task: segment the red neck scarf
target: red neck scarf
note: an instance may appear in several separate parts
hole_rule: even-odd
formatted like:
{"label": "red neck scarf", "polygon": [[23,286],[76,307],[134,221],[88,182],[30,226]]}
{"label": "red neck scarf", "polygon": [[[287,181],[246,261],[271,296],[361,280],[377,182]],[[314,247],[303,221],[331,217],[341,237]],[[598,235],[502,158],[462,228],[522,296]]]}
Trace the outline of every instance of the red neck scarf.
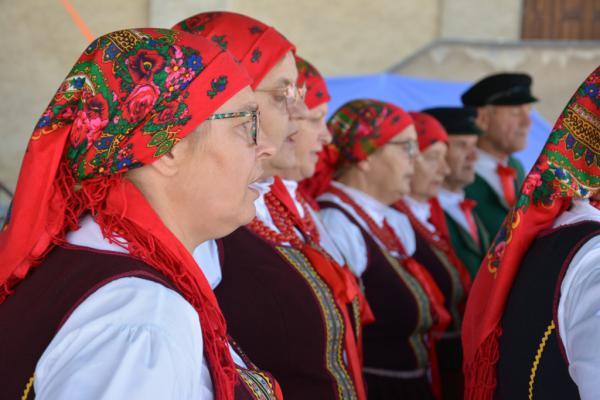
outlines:
{"label": "red neck scarf", "polygon": [[250,83],[248,76],[232,57],[208,41],[188,34],[156,29],[121,30],[101,37],[88,46],[59,89],[34,130],[24,158],[8,224],[0,235],[0,303],[7,298],[33,267],[37,266],[54,246],[63,242],[67,231],[78,229],[79,218],[88,211],[99,224],[105,237],[114,242],[116,237],[126,239],[128,251],[168,277],[197,312],[201,324],[205,356],[209,364],[217,400],[232,399],[236,373],[228,348],[225,323],[211,288],[189,252],[167,228],[137,188],[122,176],[125,171],[151,163],[169,151],[172,146],[190,133],[225,102]]}
{"label": "red neck scarf", "polygon": [[[362,320],[354,322],[361,325],[366,322],[372,322],[373,316],[361,292],[357,282],[348,269],[340,266],[333,259],[320,245],[318,231],[309,211],[300,195],[296,196],[304,208],[304,218],[300,217],[291,195],[280,178],[275,177],[271,190],[265,196],[266,205],[276,226],[283,233],[279,234],[272,231],[256,218],[250,223],[250,229],[268,240],[277,244],[288,242],[306,256],[317,272],[326,283],[332,291],[338,309],[344,320],[344,342],[350,370],[359,400],[366,400],[366,391],[362,374],[362,343],[357,343],[357,339],[361,341],[360,334],[355,337],[352,328],[352,324],[348,306],[354,301],[358,301],[360,307],[363,311]],[[299,229],[306,239],[306,243],[295,234],[294,228]]]}
{"label": "red neck scarf", "polygon": [[[419,220],[408,206],[403,200],[400,200],[393,205],[393,207],[407,216],[416,232],[425,238],[429,244],[435,247],[444,253],[452,265],[455,267],[459,274],[466,295],[471,287],[471,279],[467,269],[456,254],[449,240],[449,235],[446,228],[441,231],[436,228],[436,232],[432,233]],[[432,211],[432,215],[438,215],[443,212],[438,202],[436,211]],[[439,222],[440,217],[436,218]]]}
{"label": "red neck scarf", "polygon": [[229,51],[234,57],[238,59],[253,80],[251,88],[256,89],[268,72],[290,51],[295,52],[295,46],[275,29],[259,21],[247,16],[231,12],[209,12],[198,14],[188,18],[175,25],[172,29],[196,34],[209,39],[216,43],[222,48]]}
{"label": "red neck scarf", "polygon": [[367,225],[370,232],[384,245],[386,252],[395,252],[399,255],[398,260],[419,283],[429,299],[431,311],[434,319],[434,324],[432,328],[434,335],[429,336],[428,345],[429,358],[432,371],[432,387],[435,395],[438,399],[442,398],[441,391],[441,383],[437,361],[436,349],[435,345],[446,329],[451,320],[451,316],[444,306],[445,299],[443,294],[428,271],[417,261],[407,253],[404,246],[393,229],[384,218],[383,227],[379,227],[376,223],[354,200],[342,190],[331,185],[326,191],[336,196],[345,203],[349,205]]}
{"label": "red neck scarf", "polygon": [[467,303],[462,332],[466,386],[465,399],[493,399],[496,386],[496,367],[499,357],[499,338],[501,334],[501,322],[507,298],[522,260],[531,244],[542,230],[550,227],[559,214],[569,207],[572,199],[586,198],[600,189],[600,148],[597,144],[600,138],[600,68],[597,68],[579,87],[559,117],[540,156],[524,182],[515,205],[508,214],[503,225],[492,244],[477,276]]}

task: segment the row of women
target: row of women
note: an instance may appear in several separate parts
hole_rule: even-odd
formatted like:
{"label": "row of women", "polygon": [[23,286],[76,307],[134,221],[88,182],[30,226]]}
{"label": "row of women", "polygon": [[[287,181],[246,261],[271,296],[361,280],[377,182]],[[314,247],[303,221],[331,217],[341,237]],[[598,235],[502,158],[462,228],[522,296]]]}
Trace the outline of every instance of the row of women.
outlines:
{"label": "row of women", "polygon": [[[531,278],[548,275],[547,264],[566,254],[552,232],[525,257],[530,244],[577,197],[588,197],[599,184],[598,70],[577,92],[550,137],[547,146],[519,195],[513,194],[514,206],[477,278],[467,305],[466,298],[486,248],[488,234],[471,211],[474,202],[464,201],[464,188],[474,180],[475,145],[480,133],[473,108],[437,108],[414,113],[382,101],[361,98],[345,104],[324,124],[330,98],[324,81],[314,67],[296,55],[295,46],[273,28],[247,16],[226,12],[196,14],[168,30],[147,28],[117,31],[98,38],[85,49],[42,115],[29,141],[8,221],[0,237],[0,398],[51,399],[454,399],[463,398],[461,324],[466,304],[465,336],[466,393],[471,398],[525,398],[534,388],[520,351],[539,338],[533,328],[552,320],[552,290],[527,291],[527,281],[515,305],[508,296],[522,258],[531,258]],[[573,374],[569,346],[562,352],[557,336],[535,363],[543,377],[533,383],[545,387],[570,382],[571,391],[592,375]],[[509,104],[524,91],[502,86],[522,76],[503,75],[484,82],[462,96],[487,113],[486,104]],[[474,259],[456,254],[451,230],[469,237]],[[599,230],[597,223],[588,223],[583,236],[570,229],[568,244]],[[565,337],[559,308],[558,324],[563,342],[583,337],[581,330]],[[496,90],[495,103],[476,102],[491,89]],[[538,301],[547,308],[531,311]]]}

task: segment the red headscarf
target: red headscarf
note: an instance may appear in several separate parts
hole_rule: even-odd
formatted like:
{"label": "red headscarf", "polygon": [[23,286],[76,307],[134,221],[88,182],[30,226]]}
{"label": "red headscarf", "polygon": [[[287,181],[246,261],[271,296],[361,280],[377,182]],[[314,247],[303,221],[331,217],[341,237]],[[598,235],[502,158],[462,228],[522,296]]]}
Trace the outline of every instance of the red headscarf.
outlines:
{"label": "red headscarf", "polygon": [[[0,236],[0,304],[56,244],[63,243],[66,232],[77,229],[79,218],[86,212],[91,213],[108,239],[127,248],[132,255],[152,266],[169,278],[198,313],[202,329],[205,355],[209,363],[217,400],[232,399],[236,372],[227,345],[225,322],[210,286],[187,249],[167,228],[138,189],[122,176],[125,171],[152,163],[193,130],[230,98],[250,83],[249,77],[230,55],[205,39],[185,33],[154,29],[133,29],[118,31],[102,36],[88,46],[63,82],[33,131],[23,162],[9,220]],[[125,246],[118,238],[127,240]]]}
{"label": "red headscarf", "polygon": [[328,188],[334,176],[351,165],[367,159],[369,155],[392,139],[413,123],[410,115],[398,106],[378,100],[361,99],[351,101],[341,106],[332,116],[328,122],[328,127],[334,137],[332,143],[324,146],[318,160],[314,176],[304,181],[303,186],[307,193],[316,198]]}
{"label": "red headscarf", "polygon": [[491,399],[494,395],[496,384],[496,366],[499,356],[499,338],[501,334],[500,326],[505,304],[521,262],[531,244],[540,232],[550,226],[562,211],[569,207],[572,199],[586,198],[600,189],[600,66],[579,87],[559,117],[538,160],[525,180],[516,203],[507,216],[489,251],[475,280],[467,304],[462,333],[466,384],[465,399]]}
{"label": "red headscarf", "polygon": [[198,14],[186,19],[175,25],[172,29],[196,34],[208,38],[233,54],[241,63],[253,80],[251,88],[256,89],[267,73],[290,51],[295,52],[295,46],[275,29],[259,21],[247,16],[230,12],[208,12]]}
{"label": "red headscarf", "polygon": [[437,142],[448,143],[448,134],[442,125],[433,117],[427,114],[420,112],[409,112],[409,114],[413,120],[417,134],[417,138],[420,151],[423,151],[431,145]]}
{"label": "red headscarf", "polygon": [[298,87],[306,85],[305,103],[308,109],[313,109],[331,100],[330,94],[329,94],[325,80],[315,67],[302,58],[296,55],[296,64],[298,71],[298,78],[297,83]]}

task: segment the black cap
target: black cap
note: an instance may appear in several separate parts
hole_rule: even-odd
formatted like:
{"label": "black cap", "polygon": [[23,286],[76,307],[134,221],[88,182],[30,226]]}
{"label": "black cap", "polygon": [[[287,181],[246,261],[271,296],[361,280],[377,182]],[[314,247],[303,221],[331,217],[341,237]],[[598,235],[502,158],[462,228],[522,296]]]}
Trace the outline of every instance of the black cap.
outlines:
{"label": "black cap", "polygon": [[462,102],[466,106],[478,107],[488,105],[519,105],[536,102],[537,98],[532,95],[530,90],[532,82],[531,76],[523,73],[500,73],[485,77],[470,87],[461,97]]}
{"label": "black cap", "polygon": [[476,109],[471,107],[437,107],[423,110],[422,112],[427,114],[433,117],[441,123],[449,135],[477,135],[481,134],[481,130],[476,126],[475,121],[477,114]]}

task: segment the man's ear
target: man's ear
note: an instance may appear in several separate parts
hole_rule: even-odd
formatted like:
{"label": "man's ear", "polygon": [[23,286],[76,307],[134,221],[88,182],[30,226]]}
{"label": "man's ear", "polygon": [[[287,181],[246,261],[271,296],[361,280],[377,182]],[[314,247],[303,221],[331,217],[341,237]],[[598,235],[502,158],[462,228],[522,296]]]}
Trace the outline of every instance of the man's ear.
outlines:
{"label": "man's ear", "polygon": [[475,120],[475,122],[478,128],[482,130],[483,132],[487,132],[487,131],[489,127],[490,118],[490,114],[492,110],[490,106],[485,106],[481,107],[477,107],[477,116]]}

